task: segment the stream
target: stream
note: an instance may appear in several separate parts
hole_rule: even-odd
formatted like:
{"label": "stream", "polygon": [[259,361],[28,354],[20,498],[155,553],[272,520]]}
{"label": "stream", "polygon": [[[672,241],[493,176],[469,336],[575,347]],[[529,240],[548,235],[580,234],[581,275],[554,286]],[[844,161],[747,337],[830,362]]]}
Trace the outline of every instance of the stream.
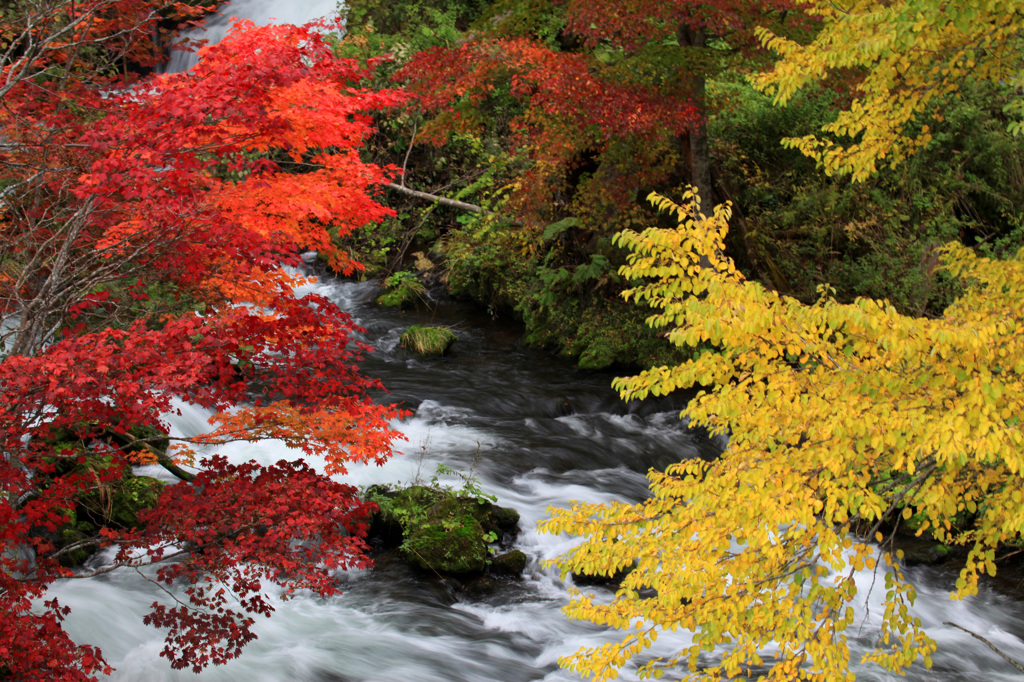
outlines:
{"label": "stream", "polygon": [[[373,283],[323,282],[309,287],[339,303],[367,330],[364,339],[376,349],[363,364],[368,373],[383,379],[392,399],[415,412],[399,425],[408,440],[397,445],[400,452],[384,467],[355,466],[343,479],[359,487],[380,483],[429,481],[440,463],[477,476],[483,489],[523,515],[517,546],[531,558],[525,576],[493,592],[456,591],[450,583],[417,575],[399,562],[386,562],[377,569],[339,574],[344,594],[331,600],[304,595],[285,602],[275,598],[276,614],[256,622],[257,639],[231,664],[202,672],[203,680],[378,682],[579,680],[556,665],[557,657],[616,636],[592,625],[568,621],[559,609],[568,601],[568,584],[541,564],[573,547],[573,538],[537,534],[535,527],[550,505],[567,505],[570,500],[640,500],[646,495],[645,470],[688,457],[713,457],[723,444],[686,428],[666,403],[624,405],[610,388],[610,374],[578,370],[568,362],[520,345],[517,334],[486,318],[448,307],[435,314],[391,312],[372,304],[378,290]],[[1024,625],[1018,600],[989,590],[961,603],[947,600],[954,574],[941,568],[910,569],[920,593],[915,611],[939,645],[931,672],[916,665],[907,680],[1018,680],[1016,671],[976,639],[942,623],[949,620],[976,632],[1019,660],[1024,660]],[[75,640],[97,644],[117,670],[111,679],[149,681],[194,679],[192,672],[174,672],[160,656],[164,634],[142,625],[141,618],[153,600],[166,600],[157,588],[130,570],[85,581],[64,582],[51,591],[73,611],[65,625]],[[454,324],[459,337],[448,356],[418,359],[399,347],[400,331],[414,323]],[[855,661],[876,634],[882,610],[881,575],[872,591],[872,572],[857,576],[861,594],[871,593],[850,633]],[[217,449],[234,461],[255,459],[264,464],[300,455],[279,443],[235,444]],[[183,403],[180,415],[166,416],[176,436],[206,431],[209,412]],[[689,642],[684,633],[663,633],[652,653],[666,653]],[[858,680],[901,679],[872,666],[857,668]],[[165,477],[155,466],[139,473]],[[460,480],[441,477],[457,488]]]}
{"label": "stream", "polygon": [[[247,646],[239,660],[201,673],[204,681],[382,682],[579,680],[578,676],[557,667],[557,657],[616,638],[617,633],[564,618],[570,584],[541,564],[573,547],[574,538],[539,534],[534,530],[549,508],[574,501],[641,500],[647,493],[645,471],[690,457],[714,457],[726,443],[689,429],[678,419],[678,406],[667,402],[626,405],[610,388],[611,374],[579,370],[567,361],[521,346],[518,331],[454,305],[441,306],[435,313],[403,313],[374,306],[375,284],[326,280],[306,287],[337,302],[366,329],[364,340],[375,348],[363,365],[366,374],[380,378],[391,393],[386,400],[404,403],[414,414],[398,425],[408,441],[398,443],[396,456],[383,467],[355,466],[343,480],[357,486],[430,481],[439,463],[473,475],[498,504],[517,509],[522,517],[517,547],[530,557],[525,575],[492,592],[454,589],[453,584],[417,575],[399,562],[385,562],[376,569],[338,574],[344,594],[327,600],[304,593],[285,602],[270,588],[275,614],[255,624],[258,640]],[[984,644],[942,622],[951,621],[982,636],[1018,660],[1024,660],[1024,620],[1019,599],[985,588],[977,597],[954,603],[947,598],[955,575],[945,568],[917,568],[908,570],[920,593],[914,611],[940,646],[930,671],[917,664],[906,677],[911,680],[1019,680],[1017,672]],[[56,584],[50,593],[73,610],[64,626],[76,641],[98,645],[116,670],[111,679],[153,682],[195,679],[190,671],[173,671],[160,655],[164,633],[141,623],[152,601],[168,601],[158,588],[133,571],[124,570],[93,579]],[[852,659],[857,660],[877,635],[884,589],[870,571],[857,576],[862,600],[850,632]],[[451,324],[459,336],[449,356],[417,359],[399,347],[399,333],[414,323]],[[265,22],[269,17],[300,22],[332,10],[334,1],[304,3],[262,0],[235,3],[222,13]],[[256,444],[239,443],[216,449],[233,461],[257,460],[264,465],[301,455],[276,441]],[[165,419],[175,435],[193,435],[208,429],[209,412],[184,403]],[[662,633],[651,654],[668,654],[689,643],[686,633]],[[871,666],[858,666],[858,680],[904,679]],[[227,22],[219,19],[210,40],[219,39]],[[161,469],[153,467],[139,472],[168,479]],[[306,460],[322,470],[323,461]],[[628,668],[621,678],[635,679]],[[457,487],[460,480],[441,477]]]}

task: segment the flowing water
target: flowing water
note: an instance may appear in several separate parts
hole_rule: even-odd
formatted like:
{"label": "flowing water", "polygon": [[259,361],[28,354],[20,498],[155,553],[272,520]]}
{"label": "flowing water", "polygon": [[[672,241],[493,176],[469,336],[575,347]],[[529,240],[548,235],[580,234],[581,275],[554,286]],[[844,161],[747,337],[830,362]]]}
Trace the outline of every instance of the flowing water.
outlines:
{"label": "flowing water", "polygon": [[[597,626],[568,622],[559,610],[568,601],[568,584],[541,564],[574,546],[571,537],[539,535],[534,529],[549,505],[565,505],[572,501],[640,500],[646,495],[645,470],[689,457],[713,457],[723,445],[687,428],[677,419],[678,407],[667,402],[625,405],[615,397],[608,374],[582,371],[544,353],[521,347],[515,334],[488,320],[448,308],[434,316],[384,311],[371,304],[377,289],[370,283],[326,282],[309,287],[337,302],[366,328],[365,338],[376,350],[363,365],[368,374],[382,378],[393,401],[404,403],[414,414],[399,425],[408,439],[385,467],[356,467],[344,480],[360,487],[385,482],[429,480],[439,463],[475,474],[484,490],[523,515],[517,546],[531,558],[526,574],[491,593],[453,589],[453,584],[416,575],[396,561],[371,570],[340,574],[344,595],[327,600],[303,594],[286,602],[275,598],[276,614],[256,624],[257,639],[231,664],[202,672],[203,680],[294,681],[483,681],[572,680],[578,677],[557,667],[557,657],[616,637]],[[914,569],[911,573],[920,590],[915,611],[939,645],[931,672],[917,665],[907,677],[914,680],[1017,680],[1016,671],[980,642],[943,622],[952,621],[977,633],[1016,658],[1024,661],[1024,624],[1018,599],[988,590],[962,603],[947,600],[953,575],[940,569]],[[57,584],[52,593],[74,610],[65,625],[76,640],[99,645],[116,670],[113,679],[150,681],[194,679],[191,672],[173,672],[159,655],[164,633],[142,625],[141,618],[153,601],[168,601],[161,591],[135,572],[122,571],[89,580]],[[415,359],[397,345],[400,332],[412,323],[455,324],[459,338],[448,357]],[[861,602],[851,636],[854,660],[877,636],[883,588],[867,570],[857,577],[866,602]],[[237,3],[222,13],[250,18],[306,19],[333,9],[333,2],[304,4],[302,17],[288,14],[288,2]],[[218,450],[236,461],[255,459],[265,464],[301,455],[276,442],[232,445]],[[179,414],[166,417],[175,434],[192,435],[207,429],[208,412],[183,404]],[[683,633],[664,633],[652,653],[668,654],[689,641]],[[858,679],[890,679],[875,667],[858,667]]]}
{"label": "flowing water", "polygon": [[[557,667],[556,657],[615,637],[598,627],[567,621],[559,610],[568,600],[567,584],[540,563],[571,548],[572,538],[537,534],[535,526],[549,507],[573,501],[641,500],[646,491],[644,471],[687,457],[713,457],[722,445],[684,427],[671,404],[623,405],[609,387],[609,374],[583,371],[539,351],[522,348],[513,335],[488,320],[449,310],[435,317],[381,310],[371,303],[378,290],[370,283],[328,282],[311,286],[353,313],[375,350],[365,363],[366,372],[384,379],[392,401],[402,402],[415,413],[400,424],[408,440],[400,445],[401,453],[383,467],[357,467],[343,479],[356,485],[430,479],[439,462],[478,476],[484,490],[523,514],[517,546],[531,558],[525,575],[493,592],[456,591],[451,583],[423,577],[392,561],[375,570],[340,574],[345,594],[332,600],[303,596],[277,603],[275,616],[256,625],[257,640],[232,664],[202,672],[203,680],[386,681],[514,681],[579,679]],[[936,569],[918,569],[913,573],[921,592],[915,611],[941,646],[933,670],[913,669],[910,680],[1015,680],[1014,670],[978,641],[942,623],[950,620],[983,636],[1014,657],[1024,660],[1024,627],[1016,600],[990,592],[965,602],[948,602],[949,574]],[[66,625],[76,640],[98,644],[117,670],[113,679],[146,681],[192,679],[192,672],[173,672],[159,655],[163,633],[140,623],[149,603],[167,598],[135,572],[123,571],[95,579],[62,583],[53,593],[74,610]],[[398,347],[399,332],[412,323],[457,323],[458,340],[447,357],[420,359]],[[866,571],[857,577],[863,593],[872,593],[853,627],[854,656],[876,637],[883,590],[880,583],[869,591],[874,576]],[[241,443],[218,449],[234,460],[255,459],[265,464],[300,455],[276,441],[254,445]],[[167,416],[176,434],[190,435],[207,429],[208,412],[183,404],[180,415]],[[653,652],[667,653],[687,643],[686,635],[664,633]],[[888,679],[878,668],[858,668],[859,679]]]}

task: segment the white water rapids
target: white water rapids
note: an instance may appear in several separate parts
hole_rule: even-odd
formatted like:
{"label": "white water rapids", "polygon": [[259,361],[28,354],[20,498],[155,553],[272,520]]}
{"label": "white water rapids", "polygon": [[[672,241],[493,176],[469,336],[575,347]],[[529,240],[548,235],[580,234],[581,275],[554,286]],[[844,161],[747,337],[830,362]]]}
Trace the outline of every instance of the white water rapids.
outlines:
{"label": "white water rapids", "polygon": [[[683,427],[670,407],[624,406],[616,400],[605,374],[582,372],[544,354],[520,348],[513,336],[482,321],[461,330],[450,357],[417,360],[396,347],[401,330],[426,318],[374,308],[372,284],[322,283],[312,287],[354,314],[376,351],[366,364],[366,373],[382,378],[393,399],[404,401],[416,414],[399,425],[409,440],[384,468],[356,467],[344,480],[357,486],[430,479],[439,462],[478,475],[483,490],[523,515],[517,546],[531,558],[525,575],[494,592],[460,592],[439,581],[420,577],[393,561],[375,570],[340,574],[344,595],[329,600],[302,595],[288,601],[276,600],[274,617],[256,622],[257,640],[227,666],[207,669],[200,675],[204,681],[484,681],[573,680],[579,677],[556,666],[556,657],[615,638],[617,633],[567,620],[559,609],[568,601],[567,585],[540,563],[564,552],[575,543],[570,537],[542,536],[534,529],[549,505],[566,505],[571,501],[640,500],[647,492],[643,472],[689,456],[712,456],[717,445]],[[907,677],[916,680],[1017,680],[1016,671],[980,642],[942,622],[951,621],[976,632],[1019,660],[1024,660],[1024,624],[1018,599],[990,591],[960,603],[947,600],[952,576],[935,568],[910,571],[920,589],[915,611],[939,645],[931,672],[917,665]],[[174,672],[160,656],[164,633],[141,623],[152,601],[169,601],[161,591],[133,571],[121,571],[94,579],[63,582],[51,592],[73,610],[65,625],[76,641],[98,645],[116,670],[112,679],[152,682],[195,679],[191,672]],[[334,0],[307,3],[263,0],[233,3],[221,13],[265,22],[268,17],[301,22],[333,10]],[[884,589],[867,570],[858,577],[861,594],[871,594],[861,605],[850,637],[855,661],[877,635]],[[301,455],[276,442],[218,448],[234,462],[256,459],[265,464]],[[182,404],[181,414],[166,416],[175,433],[192,435],[208,429],[206,411]],[[651,654],[668,654],[689,642],[685,633],[662,633]],[[858,679],[887,680],[891,677],[876,667],[858,667]],[[211,40],[219,39],[227,23],[217,19]]]}
{"label": "white water rapids", "polygon": [[[276,604],[274,616],[257,622],[257,640],[229,665],[203,671],[203,680],[293,681],[514,681],[579,679],[556,666],[556,657],[612,639],[617,633],[566,620],[559,608],[568,600],[567,587],[556,573],[539,565],[572,547],[572,538],[540,535],[534,529],[549,505],[566,505],[571,500],[641,499],[647,489],[642,471],[680,458],[713,454],[716,446],[682,426],[674,412],[651,411],[617,404],[606,375],[578,371],[561,362],[516,346],[509,336],[493,329],[461,330],[454,352],[446,358],[415,359],[396,347],[401,329],[422,319],[372,307],[373,284],[329,283],[313,286],[355,314],[376,351],[366,365],[392,389],[391,398],[415,407],[415,415],[400,425],[408,441],[385,467],[356,467],[344,480],[358,486],[429,479],[439,462],[466,471],[474,467],[484,489],[523,515],[517,547],[530,555],[530,565],[524,577],[492,593],[454,592],[440,581],[418,577],[399,564],[341,575],[344,595],[328,600],[304,596]],[[159,655],[164,633],[140,623],[150,603],[168,598],[134,572],[124,571],[92,580],[62,582],[52,593],[74,610],[66,625],[75,640],[98,644],[117,670],[112,679],[149,681],[193,679],[192,672],[173,672]],[[940,646],[931,671],[915,667],[909,680],[1016,680],[1015,671],[984,645],[943,622],[948,620],[979,633],[1016,658],[1024,660],[1023,625],[1016,600],[989,592],[965,602],[948,601],[949,573],[915,569],[920,594],[915,611]],[[883,589],[866,570],[857,578],[863,595],[870,592],[869,605],[861,604],[851,636],[855,660],[877,633]],[[254,445],[241,443],[218,449],[235,462],[254,458],[264,464],[300,455],[277,442]],[[208,412],[183,404],[180,415],[167,415],[176,434],[194,434],[207,429]],[[684,633],[663,633],[652,653],[666,654],[689,641]],[[876,667],[858,668],[859,679],[891,679]]]}

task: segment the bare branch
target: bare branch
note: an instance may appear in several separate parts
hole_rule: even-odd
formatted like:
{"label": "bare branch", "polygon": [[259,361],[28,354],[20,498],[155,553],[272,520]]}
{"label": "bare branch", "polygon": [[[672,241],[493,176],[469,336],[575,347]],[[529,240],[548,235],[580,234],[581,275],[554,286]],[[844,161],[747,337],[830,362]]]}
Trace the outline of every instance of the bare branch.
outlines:
{"label": "bare branch", "polygon": [[953,627],[963,631],[982,642],[1019,671],[1024,674],[1024,665],[1009,656],[985,638],[972,631],[946,620],[943,624]]}

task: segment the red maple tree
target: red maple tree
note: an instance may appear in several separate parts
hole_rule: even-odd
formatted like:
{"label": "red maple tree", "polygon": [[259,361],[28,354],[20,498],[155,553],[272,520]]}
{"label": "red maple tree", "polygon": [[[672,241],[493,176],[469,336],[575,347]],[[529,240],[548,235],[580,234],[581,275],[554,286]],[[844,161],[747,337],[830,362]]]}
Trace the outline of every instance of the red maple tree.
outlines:
{"label": "red maple tree", "polygon": [[[458,47],[435,48],[416,55],[396,75],[428,111],[436,113],[423,140],[441,142],[452,132],[472,131],[481,122],[473,110],[504,87],[525,106],[513,123],[517,143],[537,162],[525,180],[521,206],[535,205],[550,197],[550,190],[583,158],[601,157],[616,168],[595,194],[620,194],[618,205],[630,202],[637,186],[656,185],[676,175],[680,166],[688,170],[685,181],[698,187],[703,197],[711,197],[710,163],[706,127],[708,112],[705,80],[734,55],[757,47],[753,27],[780,22],[794,4],[789,0],[668,0],[552,0],[542,4],[503,0],[480,21],[468,40]],[[556,41],[522,30],[523,18],[536,11],[556,12],[564,27]]]}
{"label": "red maple tree", "polygon": [[[348,461],[383,463],[397,434],[389,424],[401,411],[370,399],[380,383],[361,375],[356,365],[365,349],[349,316],[321,296],[295,297],[294,286],[305,279],[279,267],[296,263],[299,250],[315,249],[340,271],[358,268],[331,240],[331,232],[344,232],[389,214],[370,195],[392,172],[361,161],[357,151],[372,129],[367,112],[401,102],[400,94],[358,89],[367,72],[353,62],[335,58],[321,27],[238,25],[221,44],[201,50],[201,62],[189,73],[150,77],[132,84],[127,64],[144,64],[155,54],[151,36],[166,8],[151,0],[83,0],[1,17],[4,40],[0,164],[0,528],[0,678],[82,680],[110,670],[97,649],[72,642],[60,626],[67,609],[45,595],[54,580],[158,563],[157,580],[184,586],[182,601],[173,609],[156,603],[146,622],[169,630],[164,654],[176,669],[225,663],[252,639],[252,615],[273,611],[261,594],[260,579],[331,596],[336,590],[331,571],[365,564],[365,518],[369,510],[351,488],[299,462],[232,464],[218,455],[194,463],[187,445],[278,438],[324,460],[327,473],[343,473]],[[164,488],[155,507],[139,512],[135,523],[119,523],[100,515],[96,532],[68,543],[60,541],[84,499],[108,497],[132,478],[131,466],[142,461],[161,463],[187,481]],[[204,437],[170,443],[161,417],[179,399],[219,411],[217,427]],[[73,552],[117,545],[114,562],[87,573],[63,566]],[[197,474],[181,468],[181,458],[197,466]]]}

